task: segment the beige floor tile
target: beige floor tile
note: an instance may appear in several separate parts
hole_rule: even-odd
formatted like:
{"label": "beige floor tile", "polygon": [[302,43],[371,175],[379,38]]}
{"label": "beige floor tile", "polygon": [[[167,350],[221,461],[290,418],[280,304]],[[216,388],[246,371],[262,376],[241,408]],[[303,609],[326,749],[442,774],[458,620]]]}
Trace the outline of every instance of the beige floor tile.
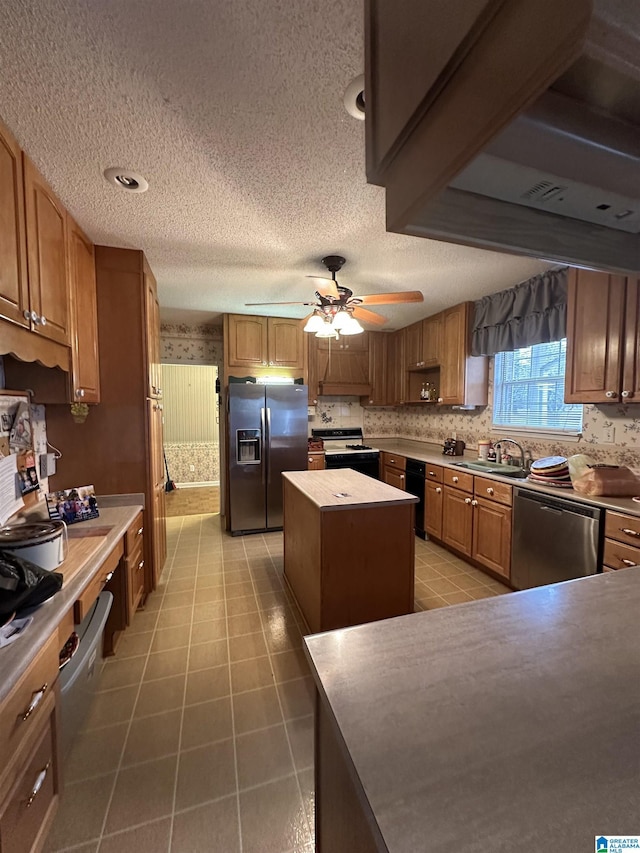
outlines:
{"label": "beige floor tile", "polygon": [[134,634],[153,631],[155,628],[159,613],[156,611],[142,611],[136,613],[132,622],[131,626],[127,629],[127,633]]}
{"label": "beige floor tile", "polygon": [[266,656],[244,661],[230,663],[232,692],[242,692],[248,690],[253,690],[264,687],[273,686],[274,681],[270,664],[269,657]]}
{"label": "beige floor tile", "polygon": [[119,722],[127,721],[131,718],[138,691],[138,685],[128,686],[98,694],[91,707],[85,727],[87,729],[93,729],[112,725]]}
{"label": "beige floor tile", "polygon": [[242,791],[240,795],[240,809],[243,843],[243,853],[281,853],[311,841],[305,810],[299,792],[296,778],[292,776],[253,789]]}
{"label": "beige floor tile", "polygon": [[463,564],[451,562],[445,562],[437,564],[437,568],[441,576],[455,581],[459,576],[465,574],[468,566]]}
{"label": "beige floor tile", "polygon": [[197,598],[193,610],[193,622],[211,621],[217,619],[224,619],[226,615],[225,601],[221,600],[211,602],[199,603]]}
{"label": "beige floor tile", "polygon": [[181,708],[183,703],[185,684],[185,675],[182,673],[175,676],[142,683],[134,712],[134,719]]}
{"label": "beige floor tile", "polygon": [[165,592],[173,594],[177,593],[192,592],[196,587],[196,576],[191,576],[189,577],[182,577],[170,578],[166,583],[166,587]]}
{"label": "beige floor tile", "polygon": [[211,642],[215,640],[221,640],[226,639],[227,635],[226,626],[226,620],[223,618],[204,621],[194,622],[191,627],[191,644],[197,644]]}
{"label": "beige floor tile", "polygon": [[64,767],[64,777],[67,784],[81,780],[114,772],[118,766],[128,730],[128,722],[102,728],[99,732],[83,730],[75,740]]}
{"label": "beige floor tile", "polygon": [[485,586],[481,586],[475,588],[468,591],[470,596],[475,600],[480,600],[485,598],[494,597],[497,593],[493,590]]}
{"label": "beige floor tile", "polygon": [[188,645],[190,641],[191,626],[188,622],[187,624],[169,628],[160,628],[156,630],[151,648],[152,653],[164,652]]}
{"label": "beige floor tile", "polygon": [[310,715],[287,721],[286,726],[293,754],[295,766],[297,771],[301,771],[314,766],[314,715]]}
{"label": "beige floor tile", "polygon": [[267,647],[264,638],[263,633],[259,632],[236,637],[229,638],[229,655],[231,661],[240,661],[266,655],[267,653]]}
{"label": "beige floor tile", "polygon": [[198,574],[195,582],[196,596],[196,601],[198,600],[198,596],[200,592],[206,589],[218,589],[224,587],[224,578],[223,574]]}
{"label": "beige floor tile", "polygon": [[461,573],[450,578],[453,583],[461,589],[465,591],[469,591],[483,586],[481,580],[474,576],[469,575],[465,573]]}
{"label": "beige floor tile", "polygon": [[181,674],[185,671],[187,659],[188,647],[185,647],[164,652],[149,655],[146,668],[144,673],[143,680],[148,681],[160,678],[165,678]]}
{"label": "beige floor tile", "polygon": [[224,592],[227,599],[238,597],[243,597],[249,595],[253,595],[254,591],[254,582],[250,579],[248,579],[233,583],[225,583]]}
{"label": "beige floor tile", "polygon": [[181,753],[176,794],[176,810],[180,810],[231,794],[236,791],[236,782],[233,743],[229,740]]}
{"label": "beige floor tile", "polygon": [[233,734],[231,707],[231,698],[227,697],[185,707],[182,729],[181,749],[184,750],[202,746],[225,739],[231,738]]}
{"label": "beige floor tile", "polygon": [[123,757],[123,766],[127,766],[158,759],[178,752],[182,708],[146,717],[135,718],[132,722]]}
{"label": "beige floor tile", "polygon": [[442,596],[447,603],[452,605],[457,604],[468,602],[474,600],[470,594],[461,590],[459,592],[446,594]]}
{"label": "beige floor tile", "polygon": [[235,730],[237,734],[242,734],[250,731],[264,728],[282,722],[283,717],[277,692],[274,686],[259,689],[233,695],[233,707]]}
{"label": "beige floor tile", "polygon": [[163,609],[159,612],[156,625],[157,629],[172,628],[191,623],[194,610],[193,606],[183,606],[165,610]]}
{"label": "beige floor tile", "polygon": [[278,683],[277,688],[282,703],[284,716],[286,720],[308,715],[314,713],[315,697],[315,690],[313,681],[311,677],[307,677],[291,681]]}
{"label": "beige floor tile", "polygon": [[188,664],[188,672],[194,672],[201,669],[206,669],[222,665],[228,662],[228,647],[227,640],[224,639],[191,646]]}
{"label": "beige floor tile", "polygon": [[163,604],[163,610],[166,610],[178,607],[192,606],[194,602],[194,589],[190,589],[185,591],[175,592],[167,590],[164,597]]}
{"label": "beige floor tile", "polygon": [[267,630],[266,635],[267,645],[270,652],[277,653],[302,648],[302,634],[299,628],[285,628],[284,630],[276,632]]}
{"label": "beige floor tile", "polygon": [[123,769],[119,772],[113,797],[108,813],[105,828],[105,834],[109,834],[170,815],[172,810],[177,760],[177,755]]}
{"label": "beige floor tile", "polygon": [[146,824],[139,827],[103,837],[100,846],[100,853],[164,853],[169,850],[171,827],[171,818],[166,818]]}
{"label": "beige floor tile", "polygon": [[275,779],[292,774],[295,768],[292,760],[287,737],[284,725],[279,725],[266,729],[236,736],[236,742],[238,773],[238,782],[240,790],[269,782]]}
{"label": "beige floor tile", "polygon": [[217,585],[196,590],[195,602],[198,604],[223,601],[225,596],[225,590],[222,582]]}
{"label": "beige floor tile", "polygon": [[237,799],[235,795],[181,812],[176,813],[174,820],[171,853],[240,853],[240,834],[238,816]]}
{"label": "beige floor tile", "polygon": [[227,612],[229,616],[242,615],[247,613],[256,611],[259,609],[257,600],[255,595],[247,595],[242,597],[227,599]]}
{"label": "beige floor tile", "polygon": [[[99,839],[94,840],[94,841],[71,848],[73,853],[98,853]],[[44,853],[53,853],[54,849],[49,843],[45,843]],[[56,848],[59,850],[61,849],[66,850],[69,848]]]}
{"label": "beige floor tile", "polygon": [[53,850],[60,849],[92,840],[100,836],[103,822],[107,809],[114,781],[115,775],[110,774],[66,785],[61,800],[60,810],[54,823],[48,843]]}
{"label": "beige floor tile", "polygon": [[257,611],[249,613],[235,616],[229,616],[227,621],[229,637],[233,637],[251,633],[255,633],[261,631],[263,625],[260,613]]}
{"label": "beige floor tile", "polygon": [[284,681],[288,681],[309,675],[310,671],[309,665],[302,648],[299,648],[273,654],[271,657],[271,661],[275,679],[277,682]]}
{"label": "beige floor tile", "polygon": [[117,648],[117,660],[123,660],[126,658],[146,655],[149,651],[154,636],[154,632],[150,631],[142,633],[132,633],[127,630],[122,636]]}
{"label": "beige floor tile", "polygon": [[188,705],[220,698],[230,694],[229,665],[225,665],[195,672],[190,672],[187,676],[187,680],[185,704]]}
{"label": "beige floor tile", "polygon": [[197,579],[206,578],[204,577],[214,578],[218,580],[224,577],[223,569],[223,565],[220,561],[215,563],[204,561],[200,561],[198,565],[197,574]]}
{"label": "beige floor tile", "polygon": [[253,583],[256,593],[279,591],[283,589],[283,584],[278,576],[272,574],[268,575],[253,576]]}
{"label": "beige floor tile", "polygon": [[307,769],[298,773],[297,776],[302,795],[303,802],[310,828],[313,828],[315,823],[315,782],[313,769]]}
{"label": "beige floor tile", "polygon": [[437,595],[452,593],[459,591],[455,584],[451,581],[445,578],[430,580],[425,584],[432,594]]}
{"label": "beige floor tile", "polygon": [[441,597],[435,596],[427,599],[423,599],[422,602],[423,605],[426,610],[439,609],[439,608],[449,606],[448,602]]}
{"label": "beige floor tile", "polygon": [[125,687],[131,685],[136,685],[140,682],[146,661],[146,656],[141,656],[122,659],[111,658],[106,661],[101,673],[98,688],[100,692],[117,688]]}

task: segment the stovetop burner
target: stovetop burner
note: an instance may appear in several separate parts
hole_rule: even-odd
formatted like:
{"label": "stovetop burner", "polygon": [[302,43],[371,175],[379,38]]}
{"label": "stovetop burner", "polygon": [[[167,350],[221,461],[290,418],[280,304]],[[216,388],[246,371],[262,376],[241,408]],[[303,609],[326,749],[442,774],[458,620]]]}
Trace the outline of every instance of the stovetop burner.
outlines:
{"label": "stovetop burner", "polygon": [[374,449],[372,447],[361,444],[348,444],[347,443],[346,448],[352,450],[370,450]]}

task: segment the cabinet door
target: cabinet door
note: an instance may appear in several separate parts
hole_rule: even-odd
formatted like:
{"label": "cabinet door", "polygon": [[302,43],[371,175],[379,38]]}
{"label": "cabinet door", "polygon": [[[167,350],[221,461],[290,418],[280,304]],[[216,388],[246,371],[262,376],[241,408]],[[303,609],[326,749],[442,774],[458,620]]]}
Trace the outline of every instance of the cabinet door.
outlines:
{"label": "cabinet door", "polygon": [[472,550],[473,510],[471,503],[472,499],[466,494],[452,487],[443,486],[443,523],[442,538],[445,544],[470,557]]}
{"label": "cabinet door", "polygon": [[424,366],[422,356],[422,333],[423,323],[420,321],[405,328],[405,351],[406,365],[407,369],[418,368]]}
{"label": "cabinet door", "polygon": [[422,358],[424,366],[436,366],[441,364],[442,315],[438,314],[424,320],[422,326]]}
{"label": "cabinet door", "polygon": [[512,513],[511,508],[499,504],[485,499],[474,499],[473,546],[472,557],[483,565],[506,578],[510,578]]}
{"label": "cabinet door", "polygon": [[388,484],[402,490],[406,490],[406,484],[404,472],[396,468],[388,466],[385,466],[383,473],[383,481]]}
{"label": "cabinet door", "polygon": [[390,336],[386,333],[380,332],[371,332],[369,336],[369,378],[372,388],[370,398],[363,398],[363,405],[382,406],[387,405],[388,395],[387,387],[388,383],[387,376],[387,344]]}
{"label": "cabinet door", "polygon": [[279,318],[268,318],[267,324],[268,336],[268,360],[269,366],[297,368],[301,370],[304,368],[304,333],[300,320]]}
{"label": "cabinet door", "polygon": [[312,453],[308,455],[308,470],[325,470],[325,458],[324,453]]}
{"label": "cabinet door", "polygon": [[305,344],[308,348],[308,383],[309,405],[317,405],[317,399],[320,394],[319,382],[320,376],[319,354],[318,347],[319,340],[312,334],[305,335],[306,342]]}
{"label": "cabinet door", "polygon": [[0,123],[0,317],[8,319],[26,327],[31,324],[25,314],[29,310],[28,298],[26,242],[24,224],[23,168],[20,148],[9,132]]}
{"label": "cabinet door", "polygon": [[425,531],[430,535],[440,540],[442,539],[443,509],[443,486],[437,483],[427,481],[425,484]]}
{"label": "cabinet door", "polygon": [[461,304],[443,312],[443,324],[442,328],[443,336],[442,344],[441,379],[440,395],[442,403],[448,405],[459,405],[464,404],[464,389],[465,365],[467,345],[466,336],[467,329],[466,318],[466,304]]}
{"label": "cabinet door", "polygon": [[100,402],[100,382],[99,369],[96,279],[94,248],[93,244],[70,217],[68,217],[70,292],[71,315],[72,377],[71,398],[79,402],[96,403]]}
{"label": "cabinet door", "polygon": [[69,280],[67,264],[67,220],[66,211],[28,158],[23,153],[30,307],[32,314],[34,330],[43,336],[57,342],[68,345],[70,341],[69,318]]}
{"label": "cabinet door", "polygon": [[268,322],[266,317],[238,315],[229,315],[228,321],[229,339],[228,347],[229,357],[229,367],[247,367],[266,366],[268,350],[267,342],[268,336]]}
{"label": "cabinet door", "polygon": [[624,360],[622,386],[622,400],[628,402],[640,402],[640,279],[627,279],[626,290],[625,330],[624,347]]}
{"label": "cabinet door", "polygon": [[160,328],[159,305],[156,280],[145,260],[144,267],[144,283],[146,310],[145,323],[146,329],[147,351],[148,386],[148,397],[162,397],[160,355]]}
{"label": "cabinet door", "polygon": [[387,369],[389,379],[388,400],[389,405],[403,405],[407,398],[407,375],[405,359],[405,329],[400,329],[390,335],[388,344]]}
{"label": "cabinet door", "polygon": [[619,401],[622,373],[622,341],[625,304],[625,280],[622,276],[589,270],[572,269],[569,276],[567,312],[567,353],[565,383],[565,403],[595,403]]}

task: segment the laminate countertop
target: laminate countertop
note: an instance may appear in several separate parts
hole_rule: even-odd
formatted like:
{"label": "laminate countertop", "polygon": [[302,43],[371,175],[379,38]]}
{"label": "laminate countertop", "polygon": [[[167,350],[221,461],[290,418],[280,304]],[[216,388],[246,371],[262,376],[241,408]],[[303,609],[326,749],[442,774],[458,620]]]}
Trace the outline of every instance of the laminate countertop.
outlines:
{"label": "laminate countertop", "polygon": [[[603,496],[599,497],[582,495],[574,490],[542,485],[528,480],[497,474],[462,468],[469,474],[508,483],[512,486],[571,500],[640,517],[640,503],[629,498]],[[456,463],[466,461],[477,461],[477,454],[472,453],[459,457],[444,456],[441,449],[438,445],[406,439],[383,439],[367,438],[367,443],[378,450],[403,456],[420,461],[460,470]]]}
{"label": "laminate countertop", "polygon": [[323,511],[341,510],[356,507],[393,505],[417,503],[419,498],[373,478],[349,469],[345,468],[313,471],[296,471],[283,473],[283,477]]}
{"label": "laminate countertop", "polygon": [[123,537],[129,526],[143,507],[139,505],[104,506],[100,503],[100,517],[69,526],[68,554],[57,571],[63,574],[63,588],[33,613],[34,620],[15,642],[0,649],[0,703],[10,691],[24,671],[47,641],[113,549]]}
{"label": "laminate countertop", "polygon": [[631,570],[606,574],[304,638],[319,693],[334,716],[373,817],[385,842],[379,849],[391,853],[415,853],[419,851],[473,853],[495,850],[526,853],[548,848],[574,853],[593,849],[595,835],[639,833],[637,799],[640,770],[640,572]]}

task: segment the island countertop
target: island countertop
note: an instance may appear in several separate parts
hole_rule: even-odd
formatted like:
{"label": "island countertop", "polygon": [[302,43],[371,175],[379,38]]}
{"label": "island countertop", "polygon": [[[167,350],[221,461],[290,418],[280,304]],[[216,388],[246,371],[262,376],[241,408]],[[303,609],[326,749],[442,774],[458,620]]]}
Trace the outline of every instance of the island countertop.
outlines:
{"label": "island countertop", "polygon": [[350,469],[326,469],[315,471],[296,471],[283,473],[283,477],[289,481],[313,503],[323,511],[330,511],[356,507],[361,508],[367,505],[379,507],[414,503],[418,503],[418,498],[385,483]]}
{"label": "island countertop", "polygon": [[371,815],[380,832],[371,848],[392,853],[414,853],[419,850],[471,853],[488,850],[530,851],[549,846],[570,853],[592,849],[594,835],[637,833],[637,795],[640,770],[640,621],[640,570],[630,569],[304,638],[322,704],[336,722]]}

